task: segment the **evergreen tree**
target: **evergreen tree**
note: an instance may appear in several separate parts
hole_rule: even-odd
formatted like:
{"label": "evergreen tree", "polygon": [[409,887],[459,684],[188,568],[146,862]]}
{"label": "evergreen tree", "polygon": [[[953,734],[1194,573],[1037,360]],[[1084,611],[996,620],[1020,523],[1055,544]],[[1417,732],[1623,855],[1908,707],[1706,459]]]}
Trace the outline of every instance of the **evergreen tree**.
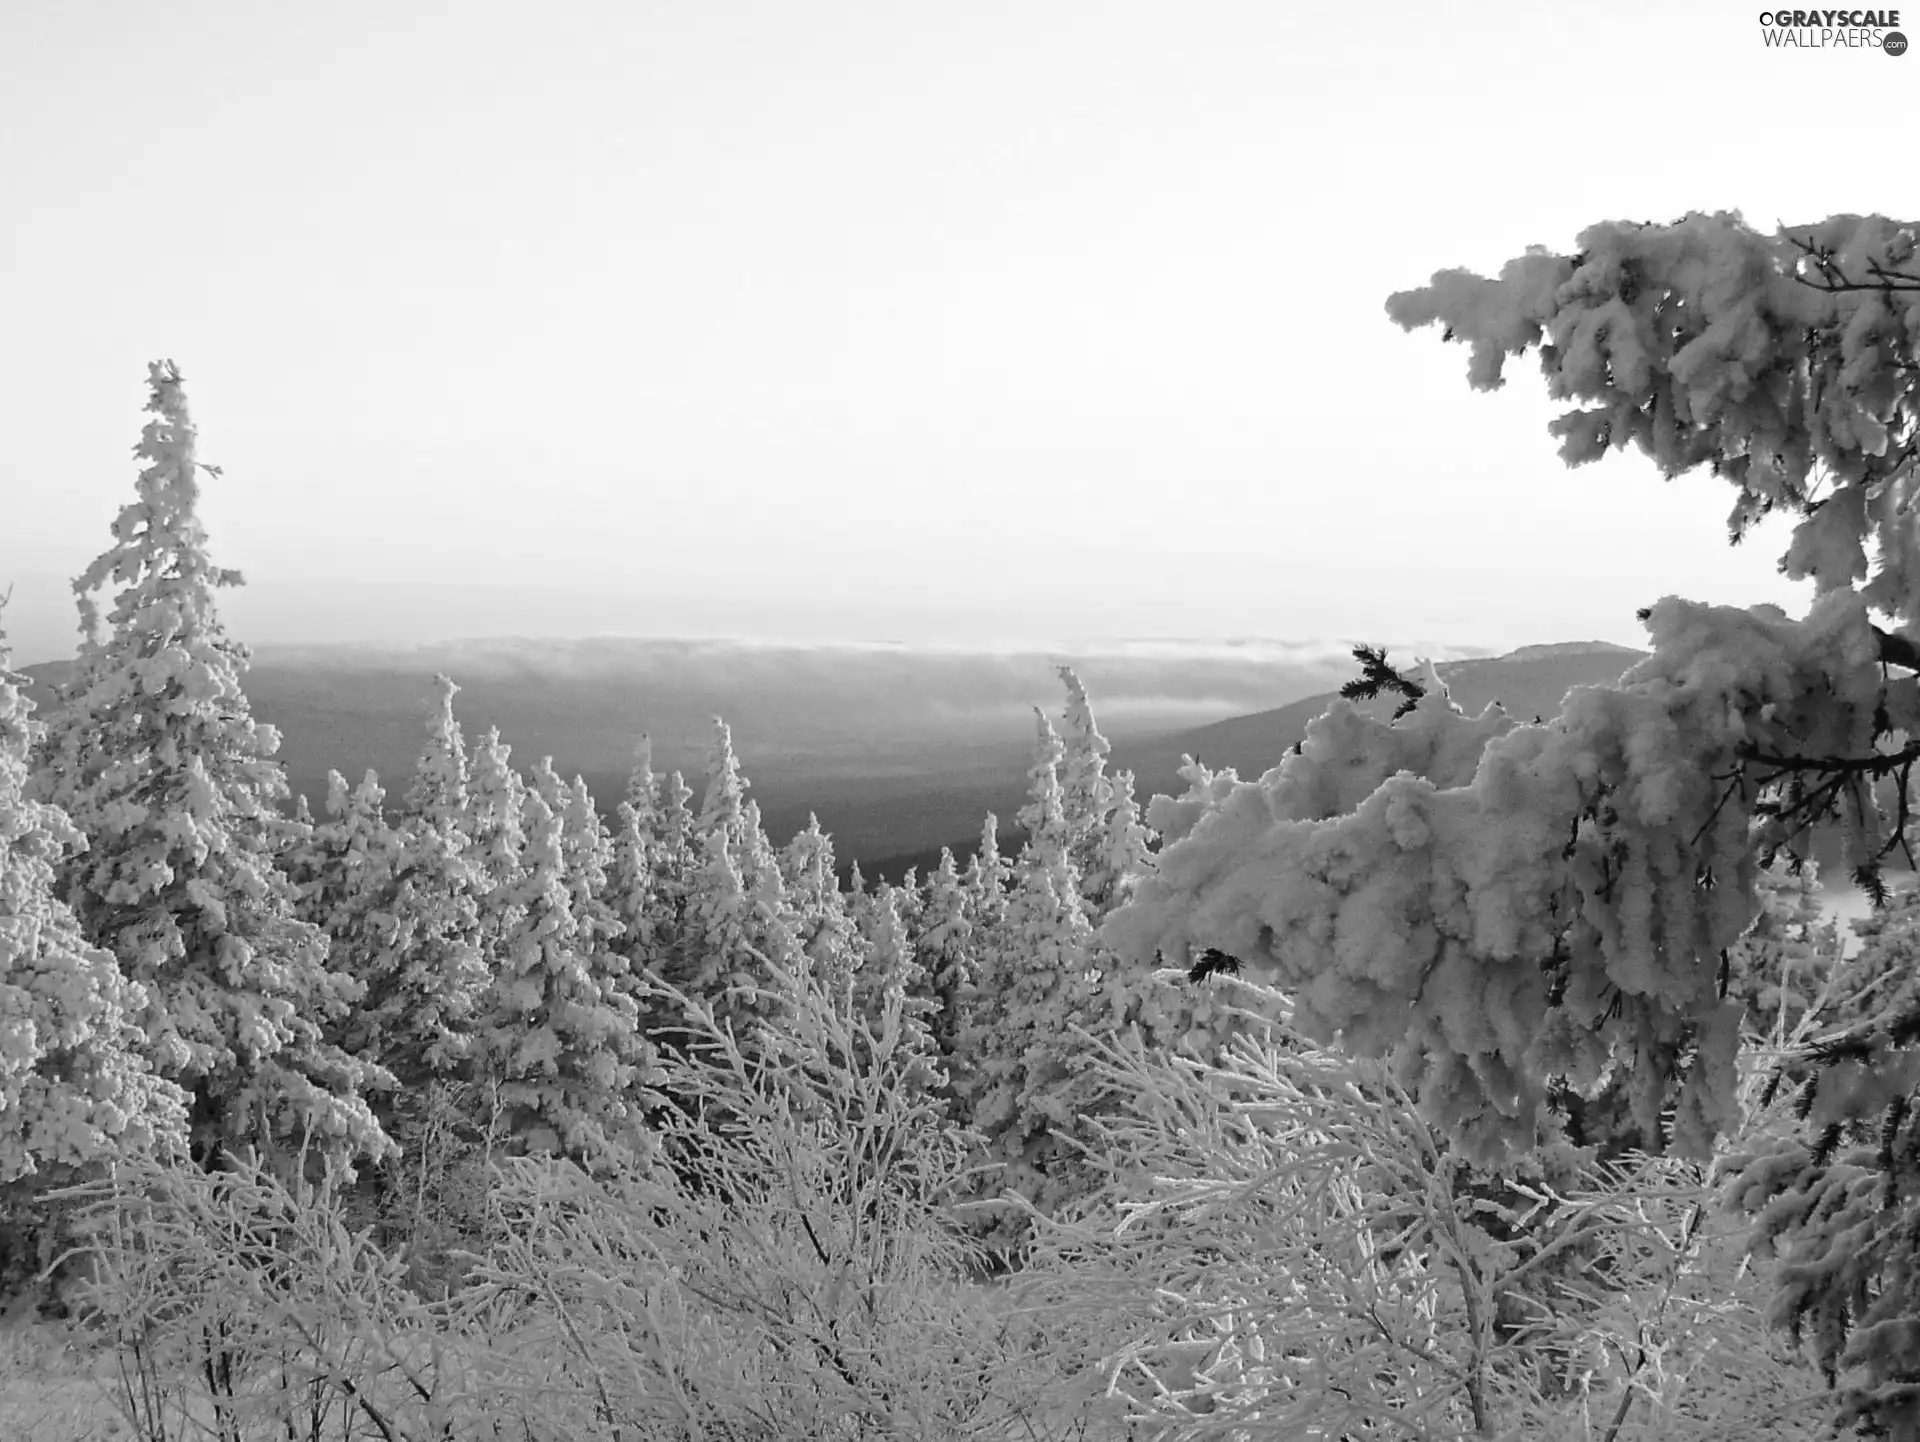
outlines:
{"label": "evergreen tree", "polygon": [[[1401,719],[1377,724],[1340,702],[1277,767],[1193,815],[1148,808],[1164,843],[1154,872],[1106,926],[1112,945],[1140,962],[1161,954],[1178,966],[1214,947],[1294,998],[1293,1023],[1311,1038],[1391,1061],[1427,1120],[1462,1157],[1503,1166],[1552,1139],[1557,1100],[1623,1082],[1647,1142],[1704,1159],[1740,1116],[1737,1063],[1744,1007],[1720,994],[1724,955],[1755,919],[1760,870],[1780,853],[1844,866],[1875,895],[1885,859],[1911,844],[1909,785],[1920,747],[1920,536],[1912,503],[1920,412],[1920,280],[1913,224],[1851,214],[1763,235],[1732,214],[1691,215],[1667,225],[1610,222],[1587,229],[1570,255],[1534,248],[1489,278],[1454,269],[1387,302],[1393,320],[1468,344],[1472,385],[1498,387],[1508,358],[1534,352],[1563,411],[1551,426],[1572,466],[1633,445],[1671,477],[1705,468],[1734,488],[1733,537],[1776,510],[1794,521],[1781,569],[1815,586],[1807,615],[1662,599],[1643,612],[1652,654],[1610,687],[1576,687],[1549,721],[1523,727],[1496,712],[1472,719],[1427,694]],[[1920,1277],[1920,1007],[1809,1045],[1817,1080],[1798,1105],[1802,1131],[1723,1163],[1765,1244],[1792,1248],[1773,1307],[1835,1378],[1846,1421],[1913,1436]]]}
{"label": "evergreen tree", "polygon": [[655,964],[677,930],[677,917],[661,867],[666,846],[656,778],[652,772],[650,739],[643,737],[636,747],[635,763],[616,813],[605,885],[605,901],[622,929],[615,945],[637,971]]}
{"label": "evergreen tree", "polygon": [[463,732],[453,712],[453,699],[460,689],[446,674],[434,676],[435,702],[430,717],[427,741],[419,757],[405,799],[405,813],[410,822],[428,822],[439,834],[451,838],[457,831],[463,838],[469,805],[469,767]]}
{"label": "evergreen tree", "polygon": [[615,846],[583,777],[576,775],[563,792],[563,854],[575,918],[584,942],[596,951],[607,951],[626,929],[608,899]]}
{"label": "evergreen tree", "polygon": [[968,907],[968,920],[976,938],[983,940],[992,936],[1002,923],[1012,871],[1000,853],[998,842],[998,821],[994,813],[988,813],[983,824],[981,841],[969,863],[963,881]]}
{"label": "evergreen tree", "polygon": [[357,980],[364,997],[336,1027],[332,1037],[352,1055],[371,1057],[395,1075],[402,1092],[377,1106],[388,1131],[404,1146],[407,1128],[393,1126],[395,1105],[405,1112],[409,1091],[457,1082],[464,1074],[477,1006],[489,980],[478,942],[479,918],[469,872],[447,835],[423,816],[411,826],[395,827],[384,814],[384,789],[371,769],[351,793],[339,773],[330,773],[329,820],[315,831],[315,864],[304,890],[303,912],[331,938],[333,967]]}
{"label": "evergreen tree", "polygon": [[502,940],[500,966],[484,1001],[479,1042],[481,1073],[502,1108],[513,1143],[531,1152],[564,1153],[594,1165],[642,1146],[641,1118],[650,1060],[632,998],[596,967],[573,911],[563,852],[564,821],[535,789],[523,796],[524,844],[521,874],[508,885],[510,923]]}
{"label": "evergreen tree", "polygon": [[927,1019],[936,1050],[952,1080],[960,1061],[960,1039],[968,1006],[972,1005],[979,976],[967,888],[949,848],[943,848],[940,863],[929,879],[921,929],[915,941],[917,959],[927,977],[934,1008]]}
{"label": "evergreen tree", "polygon": [[1068,851],[1081,878],[1082,890],[1096,919],[1105,914],[1112,883],[1105,870],[1108,819],[1114,803],[1112,782],[1106,772],[1106,759],[1112,747],[1099,731],[1087,693],[1070,665],[1056,668],[1068,692],[1059,768],[1062,816],[1067,830]]}
{"label": "evergreen tree", "polygon": [[[273,758],[280,737],[253,720],[240,680],[249,654],[227,635],[216,614],[215,592],[241,578],[210,563],[197,503],[200,466],[179,374],[169,361],[149,367],[151,415],[135,454],[147,463],[113,527],[113,543],[75,583],[85,639],[48,731],[35,784],[37,796],[63,808],[92,844],[60,867],[60,888],[90,941],[111,951],[145,997],[135,1016],[155,1068],[191,1094],[193,1139],[203,1159],[232,1144],[292,1145],[305,1134],[345,1152],[381,1154],[390,1148],[361,1093],[379,1073],[323,1041],[321,1027],[358,998],[350,980],[326,970],[327,939],[294,915],[291,888],[274,864],[288,784]],[[103,631],[92,594],[110,581],[118,587]]]}
{"label": "evergreen tree", "polygon": [[794,919],[794,931],[813,975],[820,978],[831,996],[851,984],[858,957],[857,933],[840,891],[831,837],[820,828],[817,818],[810,814],[807,827],[797,834],[780,856],[780,871]]}
{"label": "evergreen tree", "polygon": [[522,855],[526,842],[522,819],[526,783],[510,765],[511,747],[501,741],[497,727],[491,727],[473,753],[464,821],[464,828],[483,893],[490,893],[512,885],[520,876]]}
{"label": "evergreen tree", "polygon": [[38,731],[22,677],[12,671],[4,628],[0,628],[0,1200],[69,1180],[79,1170],[124,1154],[185,1146],[186,1098],[176,1086],[154,1075],[145,1058],[145,1038],[131,1018],[145,1003],[137,985],[124,979],[112,953],[87,943],[71,911],[55,894],[55,869],[87,844],[62,810],[27,796],[29,755]]}
{"label": "evergreen tree", "polygon": [[1110,777],[1110,793],[1113,803],[1095,849],[1095,874],[1098,879],[1090,894],[1096,918],[1102,918],[1130,900],[1141,879],[1152,869],[1154,833],[1145,822],[1135,794],[1135,781],[1132,772],[1120,769]]}
{"label": "evergreen tree", "polygon": [[981,981],[962,1044],[967,1057],[967,1094],[963,1100],[975,1128],[986,1138],[988,1160],[1004,1164],[995,1187],[1013,1187],[1042,1208],[1054,1206],[1088,1185],[1072,1163],[1072,1145],[1090,1101],[1080,1083],[1080,1046],[1070,1027],[1086,1023],[1098,975],[1092,971],[1094,938],[1072,857],[1058,768],[1064,749],[1045,714],[1036,710],[1036,747],[1029,773],[1029,799],[1019,817],[1029,837],[1014,868],[1013,888],[981,959]]}
{"label": "evergreen tree", "polygon": [[935,1009],[926,996],[925,974],[913,952],[905,924],[898,911],[898,892],[887,887],[878,898],[873,932],[865,940],[856,977],[855,1007],[873,1029],[880,1045],[925,1060],[923,1065],[908,1066],[901,1076],[905,1083],[923,1090],[934,1090],[946,1082],[938,1066],[937,1053],[927,1016]]}
{"label": "evergreen tree", "polygon": [[708,755],[706,783],[697,830],[704,837],[724,832],[729,851],[737,857],[746,849],[748,824],[746,795],[749,783],[741,771],[738,759],[733,749],[730,728],[720,717],[714,717],[715,738]]}

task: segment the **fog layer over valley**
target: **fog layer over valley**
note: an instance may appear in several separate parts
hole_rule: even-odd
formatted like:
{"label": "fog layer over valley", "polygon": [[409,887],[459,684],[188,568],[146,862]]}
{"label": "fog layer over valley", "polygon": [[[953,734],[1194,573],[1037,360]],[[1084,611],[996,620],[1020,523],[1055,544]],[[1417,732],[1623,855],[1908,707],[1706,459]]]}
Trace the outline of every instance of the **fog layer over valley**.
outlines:
{"label": "fog layer over valley", "polygon": [[[1179,792],[1182,755],[1253,778],[1275,765],[1356,669],[1348,641],[1101,641],[990,650],[879,645],[805,646],[713,641],[606,638],[570,641],[476,640],[417,646],[260,646],[246,680],[256,715],[279,728],[292,791],[321,808],[331,769],[356,782],[370,768],[391,786],[412,768],[437,672],[460,684],[459,712],[473,737],[496,725],[522,765],[551,754],[561,775],[582,774],[604,812],[618,804],[641,735],[646,734],[658,769],[702,774],[717,714],[725,719],[771,836],[784,840],[815,815],[834,839],[840,864],[895,881],[910,863],[928,868],[947,844],[965,861],[990,810],[1013,835],[1032,747],[1032,707],[1057,707],[1057,664],[1070,663],[1097,695],[1116,765],[1134,772],[1139,796]],[[1398,664],[1434,658],[1456,701],[1472,714],[1497,700],[1519,719],[1553,714],[1571,686],[1611,682],[1642,653],[1599,642],[1530,647],[1500,658],[1472,646],[1415,641],[1390,647]],[[64,662],[25,668],[47,709]]]}

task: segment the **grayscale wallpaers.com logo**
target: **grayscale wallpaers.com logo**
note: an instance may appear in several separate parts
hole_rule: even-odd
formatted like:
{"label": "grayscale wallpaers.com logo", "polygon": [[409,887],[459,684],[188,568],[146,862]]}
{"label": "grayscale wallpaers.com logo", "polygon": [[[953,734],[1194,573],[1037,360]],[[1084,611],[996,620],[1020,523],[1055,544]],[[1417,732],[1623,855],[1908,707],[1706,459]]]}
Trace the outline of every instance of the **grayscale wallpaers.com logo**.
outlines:
{"label": "grayscale wallpaers.com logo", "polygon": [[1765,44],[1771,48],[1828,48],[1877,49],[1896,57],[1904,54],[1908,47],[1907,37],[1897,29],[1901,18],[1899,10],[1766,10],[1758,14]]}

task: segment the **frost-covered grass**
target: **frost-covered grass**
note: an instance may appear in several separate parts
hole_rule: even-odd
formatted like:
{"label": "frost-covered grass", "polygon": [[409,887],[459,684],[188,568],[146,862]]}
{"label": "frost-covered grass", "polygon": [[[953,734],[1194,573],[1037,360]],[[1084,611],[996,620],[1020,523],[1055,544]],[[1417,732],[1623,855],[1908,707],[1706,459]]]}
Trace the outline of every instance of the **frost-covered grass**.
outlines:
{"label": "frost-covered grass", "polygon": [[86,1335],[66,1324],[40,1321],[30,1307],[0,1323],[0,1439],[32,1439],[36,1442],[113,1442],[134,1436],[111,1404],[102,1385],[113,1360]]}

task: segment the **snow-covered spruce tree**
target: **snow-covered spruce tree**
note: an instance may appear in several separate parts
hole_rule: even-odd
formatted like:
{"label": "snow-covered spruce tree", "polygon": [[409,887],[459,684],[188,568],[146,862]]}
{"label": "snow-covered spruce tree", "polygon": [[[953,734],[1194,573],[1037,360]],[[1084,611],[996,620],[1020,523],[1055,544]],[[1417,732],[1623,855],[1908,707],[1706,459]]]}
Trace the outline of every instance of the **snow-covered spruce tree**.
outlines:
{"label": "snow-covered spruce tree", "polygon": [[[149,421],[134,452],[144,463],[133,499],[112,524],[113,543],[76,581],[84,642],[37,759],[35,794],[63,808],[91,843],[60,866],[60,889],[90,941],[113,952],[127,978],[140,984],[145,1001],[134,1014],[155,1069],[190,1093],[195,1149],[210,1162],[224,1146],[296,1144],[309,1132],[317,1146],[383,1155],[390,1147],[361,1094],[378,1072],[322,1040],[321,1026],[356,999],[351,981],[326,969],[326,938],[294,915],[290,885],[273,864],[287,783],[274,757],[279,734],[253,720],[241,683],[249,653],[228,636],[216,613],[215,592],[241,578],[212,564],[197,510],[200,466],[179,372],[169,361],[149,367]],[[103,632],[92,595],[108,583],[117,587]]]}
{"label": "snow-covered spruce tree", "polygon": [[942,1065],[950,1071],[956,1065],[963,1015],[975,995],[978,973],[966,888],[950,848],[943,847],[940,862],[928,881],[920,931],[913,939],[918,963],[928,979],[929,992],[935,1005],[927,1021]]}
{"label": "snow-covered spruce tree", "polygon": [[563,846],[577,923],[585,930],[590,929],[597,948],[605,950],[624,933],[624,924],[606,900],[614,851],[612,838],[583,777],[576,775],[566,789],[563,822]]}
{"label": "snow-covered spruce tree", "polygon": [[520,875],[522,855],[526,842],[522,819],[526,783],[510,765],[511,747],[501,740],[497,727],[491,727],[474,750],[468,783],[464,828],[483,892],[489,893],[511,885]]}
{"label": "snow-covered spruce tree", "polygon": [[443,673],[433,677],[434,703],[429,717],[428,734],[404,798],[403,816],[411,826],[424,822],[443,836],[464,838],[469,802],[469,765],[463,732],[453,711],[453,698],[462,689]]}
{"label": "snow-covered spruce tree", "polygon": [[595,955],[573,912],[564,854],[564,821],[535,789],[523,795],[524,845],[520,875],[506,885],[508,926],[501,940],[499,966],[482,1004],[476,1044],[476,1069],[500,1104],[513,1147],[534,1153],[564,1153],[592,1165],[632,1152],[643,1144],[642,1108],[651,1060],[632,997],[594,964]]}
{"label": "snow-covered spruce tree", "polygon": [[177,1087],[153,1074],[144,1056],[144,1037],[129,1017],[144,1001],[137,987],[124,979],[112,954],[87,942],[69,908],[55,895],[55,868],[87,843],[60,808],[28,797],[28,757],[39,729],[21,677],[10,669],[10,647],[0,626],[0,1206],[27,1200],[47,1186],[71,1182],[80,1170],[118,1156],[184,1146],[187,1100]]}
{"label": "snow-covered spruce tree", "polygon": [[439,675],[427,736],[394,831],[398,844],[393,905],[410,934],[404,971],[393,978],[397,1014],[418,1006],[418,1017],[402,1024],[396,1037],[417,1025],[418,1033],[398,1046],[395,1069],[405,1087],[429,1073],[448,1082],[467,1077],[464,1058],[475,1009],[491,978],[481,941],[480,902],[481,878],[470,854],[471,843],[465,828],[469,801],[467,756],[461,731],[451,711],[458,686]]}
{"label": "snow-covered spruce tree", "polygon": [[489,980],[478,942],[478,914],[468,872],[447,836],[423,816],[407,827],[389,822],[377,776],[371,769],[351,792],[338,772],[329,773],[328,821],[315,828],[310,879],[303,884],[302,913],[330,936],[332,967],[354,979],[364,990],[361,1001],[333,1026],[329,1036],[352,1055],[371,1057],[393,1074],[401,1090],[375,1101],[384,1126],[404,1148],[409,1139],[393,1123],[393,1108],[433,1084],[449,1085],[463,1079],[477,1003]]}
{"label": "snow-covered spruce tree", "polygon": [[[1532,250],[1492,280],[1453,270],[1389,301],[1389,314],[1407,328],[1435,324],[1472,347],[1471,382],[1496,387],[1507,357],[1537,349],[1551,394],[1573,405],[1552,425],[1570,465],[1634,444],[1670,476],[1705,466],[1734,486],[1733,535],[1772,510],[1798,516],[1782,567],[1817,590],[1806,617],[1664,599],[1644,613],[1654,653],[1611,687],[1575,689],[1551,722],[1519,727],[1495,711],[1470,719],[1428,697],[1398,723],[1382,726],[1338,706],[1310,731],[1302,752],[1202,809],[1149,808],[1167,842],[1134,901],[1107,925],[1116,947],[1185,964],[1196,947],[1216,947],[1295,997],[1302,1028],[1362,1054],[1390,1057],[1430,1122],[1469,1156],[1496,1163],[1539,1142],[1556,1088],[1586,1092],[1622,1073],[1645,1136],[1699,1157],[1734,1123],[1741,1007],[1719,993],[1723,956],[1754,919],[1758,869],[1782,849],[1845,867],[1874,889],[1882,860],[1906,841],[1908,780],[1920,753],[1920,548],[1915,422],[1920,409],[1920,285],[1913,226],[1848,215],[1766,236],[1725,213],[1660,225],[1599,224],[1572,256]],[[1845,1406],[1898,1436],[1920,1436],[1920,1246],[1920,1016],[1892,1014],[1833,1044],[1806,1108],[1809,1134],[1741,1158],[1739,1198],[1794,1258],[1781,1304],[1840,1378]]]}
{"label": "snow-covered spruce tree", "polygon": [[716,716],[714,720],[715,736],[708,755],[706,782],[696,828],[703,838],[724,831],[729,850],[737,856],[745,850],[748,840],[746,793],[750,784],[742,772],[733,747],[730,728],[722,718]]}
{"label": "snow-covered spruce tree", "polygon": [[984,1179],[994,1195],[1010,1187],[1046,1211],[1073,1194],[1081,1180],[1070,1143],[1088,1106],[1076,1063],[1082,1048],[1071,1027],[1085,1024],[1097,977],[1092,974],[1094,937],[1071,856],[1057,768],[1063,750],[1046,714],[1036,709],[1036,748],[1029,774],[1029,800],[1018,817],[1029,838],[1013,869],[1013,888],[980,960],[980,982],[960,1046],[967,1058],[963,1108],[986,1142],[987,1159],[1003,1169]]}
{"label": "snow-covered spruce tree", "polygon": [[781,1008],[777,1000],[791,980],[805,970],[806,960],[787,910],[778,871],[769,854],[756,858],[750,842],[744,867],[734,855],[729,829],[720,827],[699,837],[701,862],[692,879],[687,900],[681,964],[689,978],[681,990],[707,1004],[722,1024],[732,1024],[743,1045],[750,1047],[761,1024],[776,1024]]}
{"label": "snow-covered spruce tree", "polygon": [[840,996],[849,990],[858,961],[858,937],[839,885],[831,837],[820,828],[817,817],[810,814],[807,827],[800,831],[780,854],[779,865],[794,919],[795,932],[812,972],[831,996]]}
{"label": "snow-covered spruce tree", "polygon": [[1061,760],[1059,764],[1062,815],[1067,832],[1068,848],[1093,920],[1097,923],[1110,908],[1106,904],[1110,881],[1104,870],[1107,821],[1113,805],[1112,781],[1105,770],[1111,743],[1099,732],[1086,690],[1070,666],[1056,667],[1069,696],[1063,716]]}
{"label": "snow-covered spruce tree", "polygon": [[604,897],[622,929],[616,945],[633,967],[649,965],[661,923],[658,866],[660,849],[657,783],[651,767],[651,740],[644,735],[636,746],[634,765],[615,815]]}
{"label": "snow-covered spruce tree", "polygon": [[998,816],[989,812],[983,822],[981,840],[963,875],[963,885],[967,899],[967,919],[982,946],[1003,922],[1012,873],[998,846]]}
{"label": "snow-covered spruce tree", "polygon": [[864,1018],[877,1045],[922,1059],[920,1064],[901,1067],[904,1083],[932,1091],[945,1083],[928,1018],[935,1007],[926,995],[925,974],[915,956],[899,906],[899,890],[885,886],[879,895],[872,932],[864,938],[855,979],[855,1013]]}

